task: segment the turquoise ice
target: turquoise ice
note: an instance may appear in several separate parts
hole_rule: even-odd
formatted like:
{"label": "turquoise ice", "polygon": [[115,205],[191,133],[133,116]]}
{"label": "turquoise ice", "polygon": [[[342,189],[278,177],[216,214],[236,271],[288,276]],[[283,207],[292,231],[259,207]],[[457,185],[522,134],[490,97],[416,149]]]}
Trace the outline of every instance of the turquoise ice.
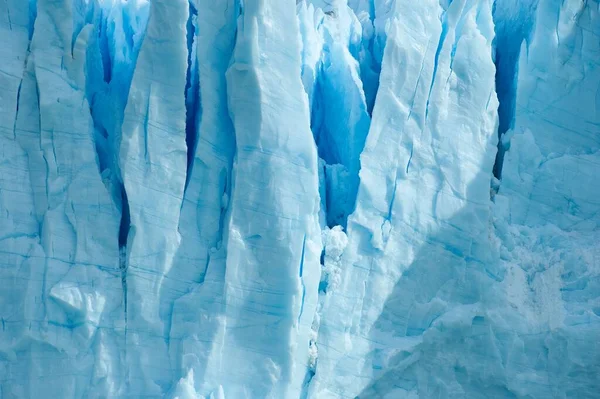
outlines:
{"label": "turquoise ice", "polygon": [[600,2],[594,0],[7,0],[0,2],[0,399],[17,398],[388,398],[594,398],[600,395],[600,188],[596,181],[600,166]]}

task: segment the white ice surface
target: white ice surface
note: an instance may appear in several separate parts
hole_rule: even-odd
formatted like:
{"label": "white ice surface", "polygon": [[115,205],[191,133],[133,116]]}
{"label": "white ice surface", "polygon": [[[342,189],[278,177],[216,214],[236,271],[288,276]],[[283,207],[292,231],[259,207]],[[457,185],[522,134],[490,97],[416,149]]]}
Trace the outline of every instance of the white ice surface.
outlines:
{"label": "white ice surface", "polygon": [[0,398],[95,398],[146,397],[234,399],[245,398],[595,398],[600,390],[600,186],[595,182],[600,166],[600,4],[595,0],[311,0],[7,0],[0,3]]}

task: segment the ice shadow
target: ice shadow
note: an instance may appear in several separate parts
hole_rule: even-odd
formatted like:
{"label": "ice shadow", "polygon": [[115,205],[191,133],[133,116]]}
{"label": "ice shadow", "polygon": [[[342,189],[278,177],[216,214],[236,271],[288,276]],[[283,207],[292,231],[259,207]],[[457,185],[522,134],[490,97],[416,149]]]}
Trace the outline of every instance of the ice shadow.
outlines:
{"label": "ice shadow", "polygon": [[[488,170],[484,170],[469,184],[464,207],[448,219],[439,221],[440,228],[432,234],[422,235],[416,231],[411,239],[422,245],[388,297],[382,311],[369,333],[370,351],[366,356],[364,373],[372,375],[371,380],[356,398],[453,397],[517,397],[509,389],[504,370],[507,352],[503,346],[503,334],[512,334],[493,327],[490,319],[494,311],[494,302],[502,299],[501,283],[505,273],[492,232],[490,186],[484,184],[492,179],[492,165]],[[494,146],[490,143],[488,149]]]}

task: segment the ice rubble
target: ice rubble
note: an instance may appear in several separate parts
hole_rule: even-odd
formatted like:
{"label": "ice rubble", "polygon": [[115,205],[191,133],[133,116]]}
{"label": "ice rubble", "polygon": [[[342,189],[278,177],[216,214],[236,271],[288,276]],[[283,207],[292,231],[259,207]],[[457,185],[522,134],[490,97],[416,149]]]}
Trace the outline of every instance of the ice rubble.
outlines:
{"label": "ice rubble", "polygon": [[0,4],[0,280],[0,397],[345,398],[477,397],[520,398],[592,398],[600,392],[600,245],[600,189],[594,180],[600,159],[600,5],[597,0],[296,0],[8,0]]}

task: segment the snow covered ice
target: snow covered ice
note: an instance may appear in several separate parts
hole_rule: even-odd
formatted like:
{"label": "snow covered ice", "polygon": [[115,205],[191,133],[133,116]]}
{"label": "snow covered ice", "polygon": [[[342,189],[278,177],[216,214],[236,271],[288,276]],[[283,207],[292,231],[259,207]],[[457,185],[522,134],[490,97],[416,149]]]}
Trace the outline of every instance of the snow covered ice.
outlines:
{"label": "snow covered ice", "polygon": [[377,398],[600,398],[600,113],[600,3],[596,0],[6,0],[0,3],[0,398],[257,398],[292,399]]}

